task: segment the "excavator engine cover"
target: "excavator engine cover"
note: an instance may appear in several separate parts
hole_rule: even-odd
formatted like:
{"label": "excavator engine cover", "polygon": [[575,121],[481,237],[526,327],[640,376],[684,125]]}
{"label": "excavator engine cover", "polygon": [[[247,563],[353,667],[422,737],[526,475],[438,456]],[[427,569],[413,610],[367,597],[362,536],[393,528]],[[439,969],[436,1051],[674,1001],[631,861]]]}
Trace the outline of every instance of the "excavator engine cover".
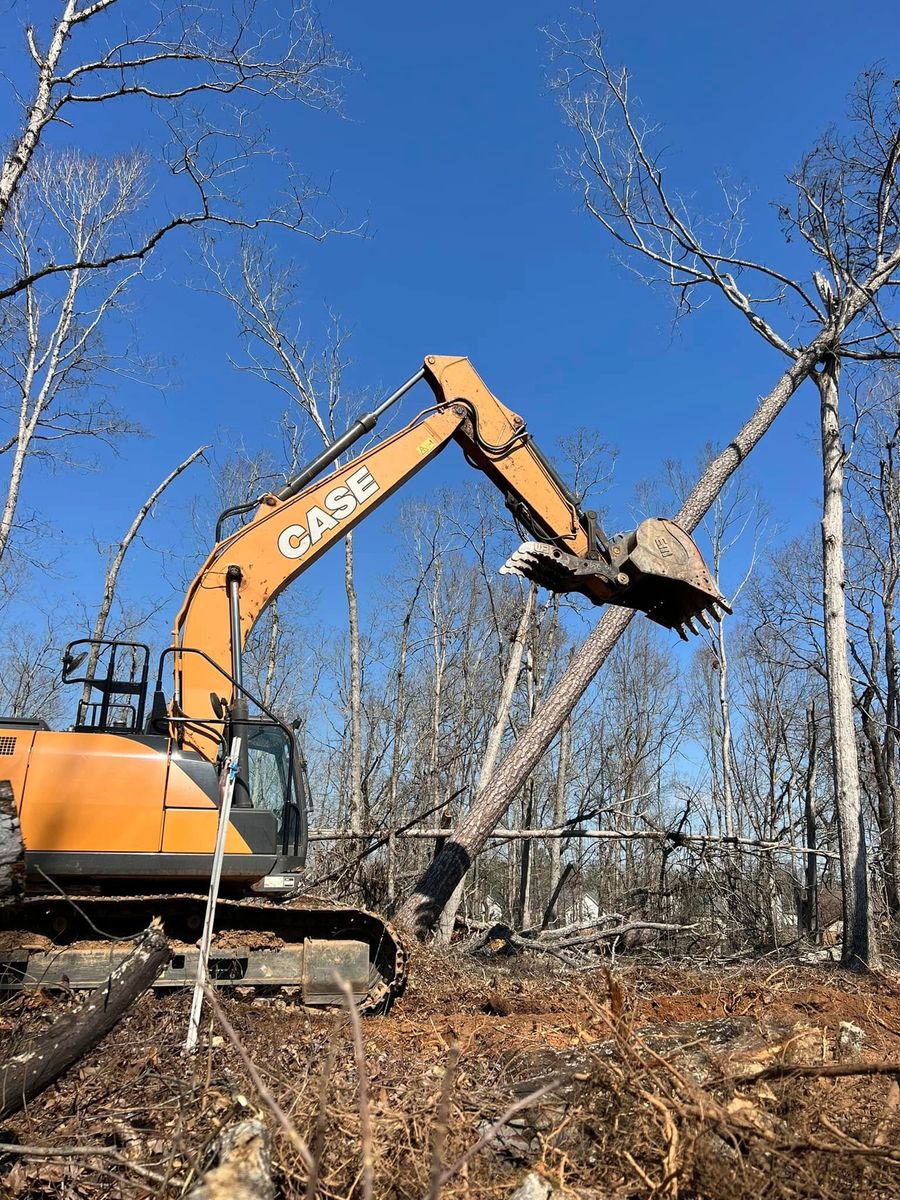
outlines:
{"label": "excavator engine cover", "polygon": [[609,561],[570,554],[553,545],[526,541],[510,558],[502,571],[520,575],[556,592],[581,592],[598,603],[608,603],[641,611],[658,624],[675,629],[686,640],[685,626],[697,634],[696,619],[708,629],[707,611],[717,620],[721,620],[720,611],[730,613],[731,609],[712,578],[697,547],[688,533],[672,521],[651,517],[633,531],[614,538],[609,549]]}

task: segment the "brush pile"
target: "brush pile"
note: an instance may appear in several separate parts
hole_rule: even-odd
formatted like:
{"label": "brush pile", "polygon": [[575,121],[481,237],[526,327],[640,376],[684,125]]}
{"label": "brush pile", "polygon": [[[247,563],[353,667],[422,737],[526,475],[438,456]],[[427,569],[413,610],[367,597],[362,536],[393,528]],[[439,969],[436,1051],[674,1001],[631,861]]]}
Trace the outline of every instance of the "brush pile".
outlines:
{"label": "brush pile", "polygon": [[[261,1121],[272,1143],[271,1192],[263,1177],[257,1194],[304,1198],[395,1197],[436,1200],[545,1200],[649,1197],[736,1200],[764,1197],[895,1197],[900,1191],[900,992],[887,976],[861,979],[834,970],[788,966],[709,970],[625,966],[616,973],[575,971],[552,958],[500,961],[418,951],[408,993],[389,1017],[351,1023],[346,1012],[311,1015],[288,997],[222,996],[203,1029],[200,1052],[187,1061],[182,1054],[189,996],[165,993],[140,999],[110,1036],[0,1132],[3,1196],[34,1200],[56,1197],[180,1197],[196,1188],[239,1123]],[[10,1001],[0,1012],[5,1049],[14,1054],[61,1009],[62,999],[37,995]]]}

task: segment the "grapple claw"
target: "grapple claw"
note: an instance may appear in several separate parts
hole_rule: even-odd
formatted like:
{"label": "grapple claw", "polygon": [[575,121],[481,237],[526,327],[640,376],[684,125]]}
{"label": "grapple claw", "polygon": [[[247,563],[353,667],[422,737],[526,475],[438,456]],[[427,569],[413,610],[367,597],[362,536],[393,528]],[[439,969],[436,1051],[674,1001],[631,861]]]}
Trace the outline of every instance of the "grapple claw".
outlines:
{"label": "grapple claw", "polygon": [[730,613],[731,609],[713,580],[692,538],[672,521],[654,518],[645,521],[635,530],[618,538],[604,555],[578,556],[553,545],[537,542],[525,542],[510,557],[500,572],[518,575],[556,592],[581,592],[598,604],[608,603],[645,612],[651,619],[665,627],[675,629],[687,641],[686,627],[696,634],[700,632],[694,618],[710,629],[704,614],[708,611],[716,621],[722,620],[718,609]]}

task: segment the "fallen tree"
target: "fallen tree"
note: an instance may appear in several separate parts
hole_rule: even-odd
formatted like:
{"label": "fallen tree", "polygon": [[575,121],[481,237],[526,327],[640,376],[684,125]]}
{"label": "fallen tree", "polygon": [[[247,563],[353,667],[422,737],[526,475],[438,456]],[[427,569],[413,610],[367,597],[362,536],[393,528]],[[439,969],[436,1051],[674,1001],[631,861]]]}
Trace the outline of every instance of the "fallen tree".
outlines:
{"label": "fallen tree", "polygon": [[[674,519],[693,533],[735,471],[763,437],[802,383],[815,375],[820,364],[844,358],[867,361],[896,349],[896,327],[883,316],[883,292],[889,296],[900,272],[900,124],[893,99],[879,101],[882,73],[868,72],[851,102],[850,115],[865,148],[855,155],[829,134],[807,157],[794,179],[796,210],[780,209],[785,224],[801,235],[811,253],[816,297],[802,281],[740,255],[731,233],[710,245],[699,234],[705,223],[694,220],[676,193],[669,191],[645,127],[631,115],[627,71],[613,72],[605,60],[600,31],[593,25],[584,43],[558,40],[559,55],[570,62],[558,83],[565,115],[587,149],[572,170],[590,214],[655,277],[673,287],[680,312],[689,312],[706,291],[715,293],[746,320],[752,330],[789,361],[789,366],[730,443],[709,463]],[[423,938],[431,932],[445,904],[628,626],[633,612],[612,608],[605,613],[439,855],[431,863],[398,913],[397,920]],[[845,925],[844,961],[864,965],[874,958],[862,821],[854,797],[836,781]],[[788,334],[781,336],[767,315],[773,291],[779,301],[794,305]],[[827,226],[832,215],[840,223],[836,242]],[[806,331],[797,345],[797,328]]]}
{"label": "fallen tree", "polygon": [[171,956],[169,944],[160,926],[154,922],[138,939],[133,949],[111,974],[104,985],[94,990],[84,1002],[57,1019],[41,1037],[27,1049],[0,1066],[0,1119],[6,1118],[19,1110],[51,1084],[107,1034],[135,1001],[156,979]]}

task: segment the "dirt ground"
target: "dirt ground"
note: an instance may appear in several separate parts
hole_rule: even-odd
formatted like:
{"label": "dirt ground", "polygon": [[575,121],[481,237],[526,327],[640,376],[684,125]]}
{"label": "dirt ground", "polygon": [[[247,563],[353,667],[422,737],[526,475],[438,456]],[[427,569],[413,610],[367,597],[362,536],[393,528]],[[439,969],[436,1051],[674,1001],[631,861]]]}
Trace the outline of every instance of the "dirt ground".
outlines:
{"label": "dirt ground", "polygon": [[[259,1114],[275,1134],[275,1174],[280,1196],[310,1196],[309,1171],[273,1114],[272,1099],[312,1150],[321,1198],[363,1196],[363,1150],[372,1154],[375,1197],[508,1198],[529,1169],[545,1179],[556,1197],[609,1198],[896,1197],[900,1190],[900,975],[858,977],[834,968],[802,968],[770,960],[745,967],[691,969],[644,963],[580,973],[541,961],[464,959],[452,954],[417,951],[407,992],[390,1015],[362,1022],[366,1069],[361,1098],[347,1013],[311,1014],[289,998],[222,997],[222,1006],[270,1099],[263,1096],[223,1025],[212,1014],[195,1058],[181,1055],[189,998],[185,993],[146,995],[108,1038],[29,1108],[0,1127],[0,1141],[33,1149],[0,1152],[0,1192],[5,1197],[170,1197],[185,1194],[214,1154],[217,1130],[237,1120]],[[0,1007],[3,1058],[16,1051],[58,1012],[63,1001],[39,995]],[[361,1135],[361,1099],[372,1134]]]}

